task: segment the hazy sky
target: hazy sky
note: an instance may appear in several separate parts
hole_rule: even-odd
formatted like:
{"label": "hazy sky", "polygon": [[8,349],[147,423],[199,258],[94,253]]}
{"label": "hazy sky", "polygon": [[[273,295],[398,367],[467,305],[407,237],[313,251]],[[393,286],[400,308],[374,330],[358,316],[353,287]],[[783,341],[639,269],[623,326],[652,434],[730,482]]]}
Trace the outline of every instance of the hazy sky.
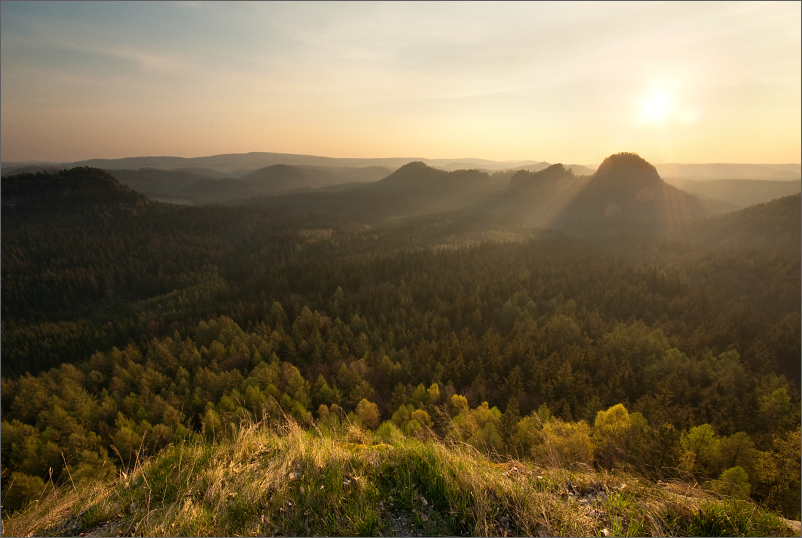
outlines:
{"label": "hazy sky", "polygon": [[261,151],[348,157],[482,158],[595,164],[611,153],[633,150],[651,162],[714,162],[799,163],[801,159],[801,2],[557,2],[553,3],[401,2],[242,2],[1,2],[0,7],[0,150],[3,161],[39,160],[58,161],[152,155],[196,156]]}

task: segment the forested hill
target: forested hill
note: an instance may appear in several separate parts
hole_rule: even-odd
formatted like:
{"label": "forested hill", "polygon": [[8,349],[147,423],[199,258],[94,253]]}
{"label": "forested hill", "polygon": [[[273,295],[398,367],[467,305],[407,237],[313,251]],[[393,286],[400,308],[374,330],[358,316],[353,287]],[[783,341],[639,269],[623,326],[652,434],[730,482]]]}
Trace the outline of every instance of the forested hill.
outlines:
{"label": "forested hill", "polygon": [[418,213],[434,213],[451,211],[463,207],[496,191],[502,187],[504,182],[500,175],[493,175],[476,170],[459,170],[450,172],[430,167],[422,162],[412,162],[400,168],[379,182],[366,186],[366,192],[396,199],[406,199],[411,211]]}
{"label": "forested hill", "polygon": [[250,172],[236,179],[228,178],[220,180],[206,179],[184,189],[182,194],[189,197],[197,203],[224,203],[233,204],[242,203],[252,197],[270,195],[296,191],[306,191],[341,184],[372,182],[379,180],[391,173],[390,169],[376,166],[363,168],[299,166],[276,164]]}
{"label": "forested hill", "polygon": [[[84,199],[68,189],[49,198],[48,206],[65,210],[31,212],[22,222],[2,213],[2,456],[4,508],[23,505],[49,483],[64,484],[111,475],[170,445],[213,441],[219,433],[257,420],[276,425],[287,415],[309,428],[336,429],[349,422],[359,429],[417,438],[448,439],[490,454],[520,457],[536,465],[630,470],[648,480],[688,480],[746,497],[798,520],[800,444],[800,256],[787,250],[727,246],[715,249],[677,237],[670,240],[635,231],[586,239],[565,233],[488,227],[474,217],[469,226],[452,213],[383,221],[383,225],[285,213],[263,205],[191,207],[147,201],[91,169],[65,172],[102,203],[71,210],[70,198]],[[357,198],[365,211],[379,219],[403,195],[422,173],[466,188],[467,200],[499,179],[482,172],[445,172],[414,164]],[[10,199],[23,208],[30,198],[12,194]],[[433,198],[446,191],[424,182]],[[562,181],[566,171],[554,168],[552,182]]]}
{"label": "forested hill", "polygon": [[638,231],[664,233],[691,219],[710,215],[712,211],[697,198],[665,183],[652,165],[637,155],[630,153],[619,153],[606,158],[592,176],[574,186],[561,211],[554,216],[554,226],[585,234]]}
{"label": "forested hill", "polygon": [[203,181],[220,180],[219,173],[213,170],[194,169],[186,170],[164,170],[153,168],[141,168],[137,170],[108,170],[109,175],[113,176],[117,181],[153,199],[189,199],[191,195],[186,194],[195,185]]}
{"label": "forested hill", "polygon": [[802,240],[801,232],[802,226],[802,196],[798,193],[753,206],[734,212],[699,221],[690,226],[688,231],[696,239],[718,247],[741,246],[764,249],[773,248],[780,248],[799,251]]}
{"label": "forested hill", "polygon": [[459,170],[451,172],[433,168],[421,162],[413,162],[403,166],[382,180],[334,192],[321,191],[281,196],[257,197],[249,200],[249,204],[282,207],[299,214],[313,212],[354,221],[375,224],[405,217],[437,214],[463,209],[499,190],[505,186],[508,177],[502,173],[490,174],[476,170]]}
{"label": "forested hill", "polygon": [[121,184],[106,172],[99,169],[85,167],[49,172],[28,173],[2,178],[2,205],[4,210],[13,210],[34,209],[45,206],[50,210],[61,207],[99,205],[137,205],[147,202],[147,197]]}
{"label": "forested hill", "polygon": [[361,168],[308,166],[276,164],[253,171],[237,171],[233,174],[226,175],[211,169],[195,168],[168,170],[152,168],[142,168],[135,170],[109,170],[109,174],[122,183],[145,194],[153,199],[197,205],[212,204],[238,204],[251,197],[322,188],[337,185],[377,181],[392,173],[390,169],[377,166]]}
{"label": "forested hill", "polygon": [[707,216],[710,212],[699,199],[665,183],[659,175],[655,167],[636,154],[632,153],[618,153],[605,159],[572,203],[572,209],[589,213],[596,216],[609,218],[618,216],[651,217],[657,220],[676,221]]}
{"label": "forested hill", "polygon": [[653,166],[635,154],[622,153],[608,157],[592,176],[577,176],[560,164],[535,172],[524,171],[488,173],[476,170],[443,171],[433,168],[422,162],[409,163],[382,180],[338,192],[323,192],[253,199],[252,203],[280,206],[298,213],[313,211],[372,223],[425,214],[453,213],[455,218],[484,221],[508,227],[522,226],[561,229],[587,235],[626,231],[665,233],[692,219],[711,215],[720,209],[663,182]]}
{"label": "forested hill", "polygon": [[694,180],[666,179],[669,183],[687,192],[708,200],[717,200],[723,204],[728,204],[732,210],[740,209],[779,198],[799,193],[802,186],[799,180],[793,181],[733,179],[725,180]]}
{"label": "forested hill", "polygon": [[663,182],[654,167],[636,154],[620,153],[607,158],[593,175],[578,176],[559,163],[535,172],[517,171],[509,180],[509,185],[461,212],[466,220],[472,218],[511,228],[517,226],[560,229],[585,236],[596,236],[614,233],[647,233],[665,235],[695,219],[721,212],[724,206],[716,203],[707,203]]}

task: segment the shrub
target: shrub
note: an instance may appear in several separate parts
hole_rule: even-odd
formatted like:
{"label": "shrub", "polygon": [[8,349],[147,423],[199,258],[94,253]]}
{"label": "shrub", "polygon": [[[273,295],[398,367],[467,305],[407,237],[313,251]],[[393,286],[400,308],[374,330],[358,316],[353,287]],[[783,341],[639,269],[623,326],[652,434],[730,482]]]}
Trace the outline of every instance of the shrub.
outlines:
{"label": "shrub", "polygon": [[31,500],[42,495],[52,488],[52,482],[45,483],[40,477],[34,476],[19,472],[12,472],[9,482],[9,485],[3,493],[2,502],[3,511],[7,513],[13,512],[22,508],[28,504]]}
{"label": "shrub", "polygon": [[363,398],[356,406],[356,414],[362,426],[365,428],[372,430],[379,426],[380,420],[378,405]]}
{"label": "shrub", "polygon": [[745,499],[749,497],[751,489],[747,473],[741,466],[736,466],[722,472],[719,479],[711,481],[711,487],[722,494],[733,497]]}
{"label": "shrub", "polygon": [[574,423],[564,422],[558,419],[554,419],[544,424],[543,431],[543,444],[536,449],[536,455],[555,466],[566,466],[573,463],[590,464],[593,454],[593,446],[591,440],[591,428],[584,420]]}

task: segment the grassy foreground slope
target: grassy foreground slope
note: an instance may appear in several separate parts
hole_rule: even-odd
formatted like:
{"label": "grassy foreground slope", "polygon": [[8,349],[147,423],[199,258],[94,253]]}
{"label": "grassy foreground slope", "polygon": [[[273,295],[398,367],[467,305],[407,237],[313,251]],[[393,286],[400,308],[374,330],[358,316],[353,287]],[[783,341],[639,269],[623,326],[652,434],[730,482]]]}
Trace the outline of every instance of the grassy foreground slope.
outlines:
{"label": "grassy foreground slope", "polygon": [[725,536],[756,535],[784,536],[799,535],[799,527],[747,501],[730,499],[681,482],[655,484],[622,472],[598,472],[585,468],[544,468],[513,460],[492,460],[466,445],[407,438],[391,427],[372,434],[352,425],[337,434],[303,429],[290,420],[278,430],[253,423],[208,441],[199,436],[171,447],[111,479],[47,489],[40,498],[3,521],[3,535],[71,536],[142,535],[148,536],[257,535],[413,535],[636,536],[674,535]]}

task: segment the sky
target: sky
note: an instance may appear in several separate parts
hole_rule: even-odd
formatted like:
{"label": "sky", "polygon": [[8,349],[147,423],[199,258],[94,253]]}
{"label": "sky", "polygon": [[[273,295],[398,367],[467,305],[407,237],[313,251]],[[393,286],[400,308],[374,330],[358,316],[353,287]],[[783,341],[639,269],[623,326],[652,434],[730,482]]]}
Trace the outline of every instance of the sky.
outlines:
{"label": "sky", "polygon": [[528,160],[596,165],[610,154],[631,150],[653,163],[797,163],[801,162],[802,102],[802,2],[149,2],[4,2],[0,3],[0,156],[3,162],[36,161],[72,162],[85,159],[164,155],[189,157],[258,151],[341,157],[479,158],[502,161]]}

